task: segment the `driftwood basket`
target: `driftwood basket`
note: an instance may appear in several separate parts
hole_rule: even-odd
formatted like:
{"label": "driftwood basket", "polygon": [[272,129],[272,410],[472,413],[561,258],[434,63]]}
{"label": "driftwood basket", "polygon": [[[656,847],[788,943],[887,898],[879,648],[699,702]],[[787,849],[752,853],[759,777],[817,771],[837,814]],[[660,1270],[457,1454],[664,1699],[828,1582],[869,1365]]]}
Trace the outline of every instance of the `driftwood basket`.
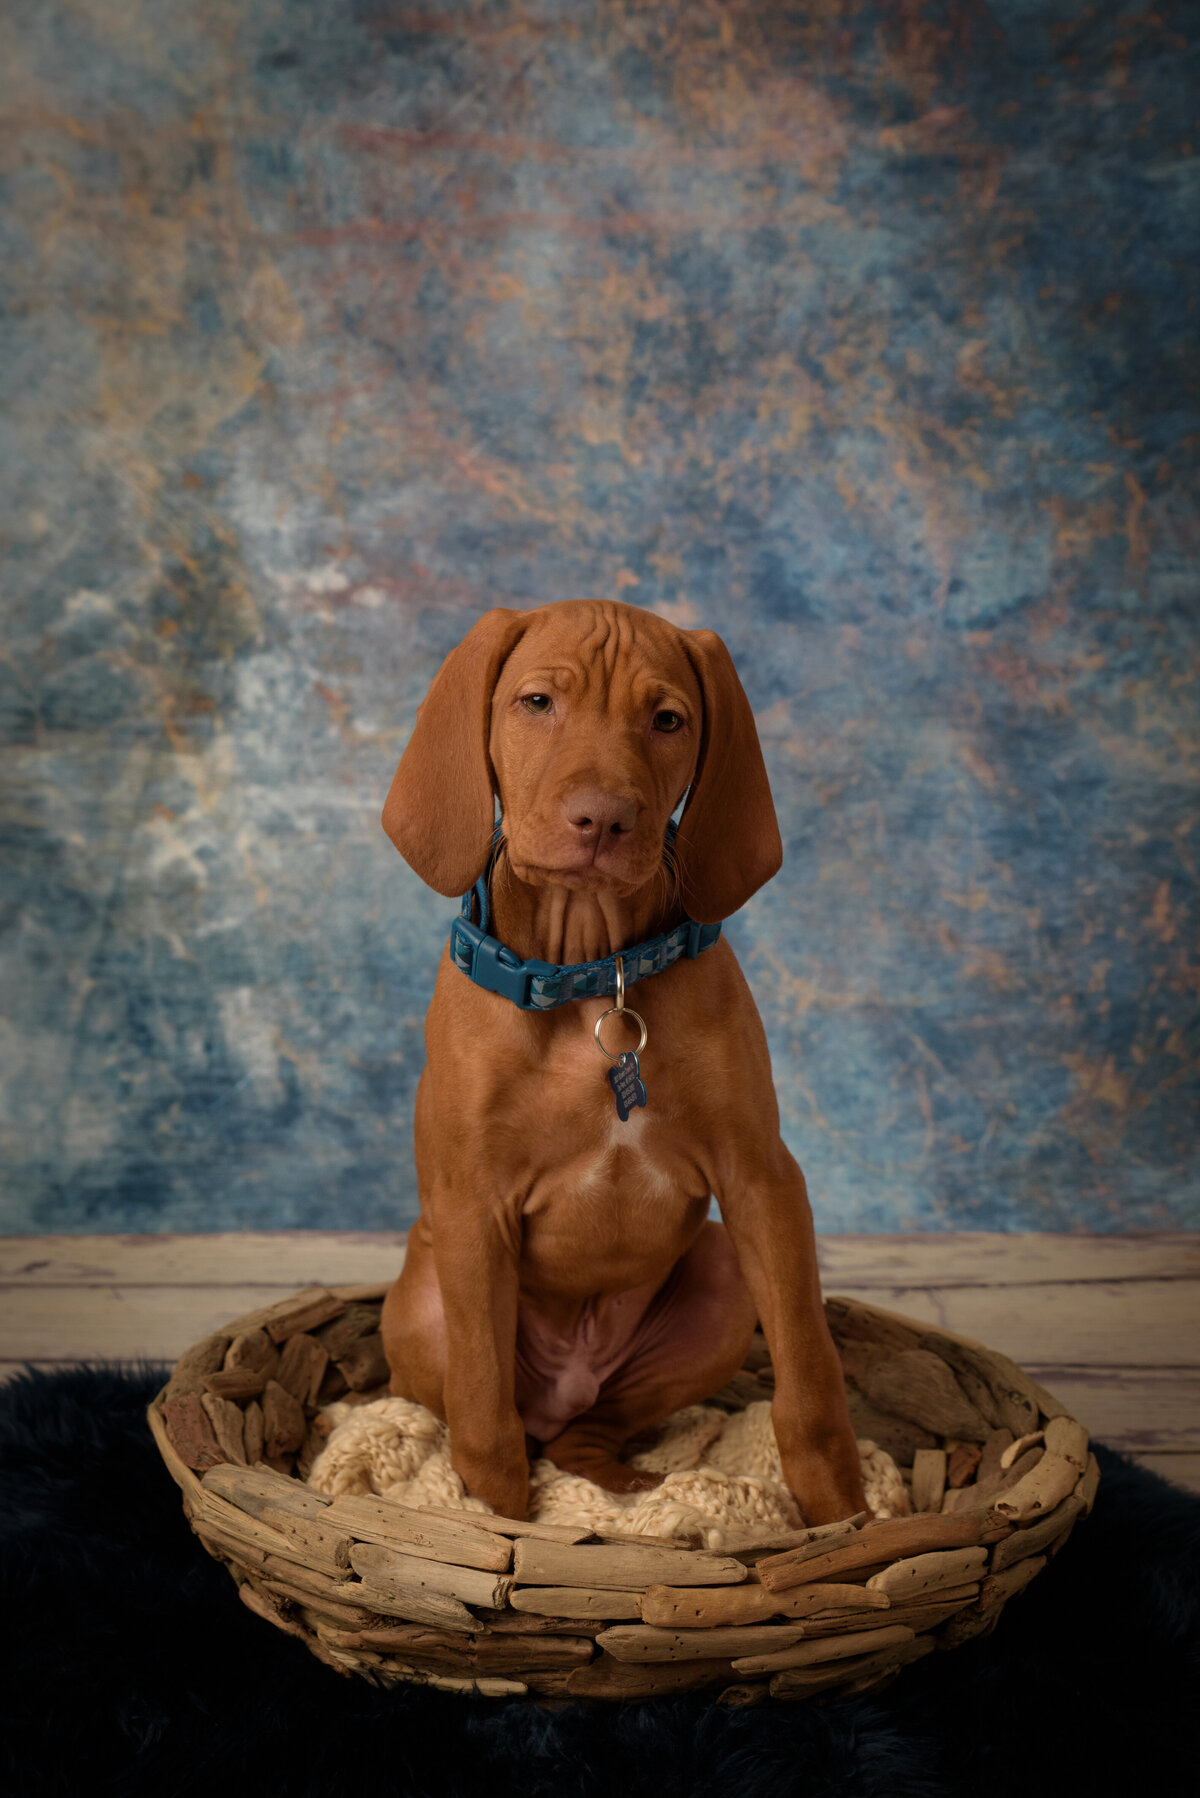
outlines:
{"label": "driftwood basket", "polygon": [[[327,1498],[302,1483],[323,1442],[318,1409],[336,1398],[384,1396],[388,1377],[378,1327],[384,1288],[313,1288],[234,1321],[184,1353],[148,1417],[193,1529],[208,1553],[228,1566],[244,1603],[339,1672],[495,1696],[637,1700],[704,1687],[728,1705],[864,1690],[892,1679],[905,1664],[987,1633],[1092,1507],[1100,1473],[1085,1431],[1030,1375],[987,1347],[850,1299],[829,1297],[825,1309],[844,1364],[856,1432],[891,1452],[909,1486],[913,1515],[884,1522],[861,1518],[718,1552],[469,1513],[407,1509],[385,1498]],[[772,1395],[770,1356],[757,1336],[743,1370],[712,1402],[732,1410]]]}

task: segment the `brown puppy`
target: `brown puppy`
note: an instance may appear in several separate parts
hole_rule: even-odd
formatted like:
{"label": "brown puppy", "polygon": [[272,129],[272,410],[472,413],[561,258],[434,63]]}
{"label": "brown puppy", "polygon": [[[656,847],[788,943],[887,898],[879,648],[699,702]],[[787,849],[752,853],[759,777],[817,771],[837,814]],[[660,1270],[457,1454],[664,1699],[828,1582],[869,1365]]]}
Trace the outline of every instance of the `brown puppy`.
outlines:
{"label": "brown puppy", "polygon": [[[656,1483],[621,1463],[622,1446],[638,1432],[719,1388],[741,1364],[757,1315],[777,1373],[773,1418],[786,1477],[808,1522],[834,1521],[865,1506],[839,1361],[825,1322],[805,1179],[781,1140],[765,1034],[743,975],[726,940],[629,987],[627,1004],[644,1018],[649,1038],[641,1064],[649,1101],[621,1122],[593,1031],[611,996],[531,1012],[473,983],[444,953],[426,1026],[427,1061],[416,1099],[416,1155],[421,1206],[401,1274],[385,1302],[383,1328],[394,1393],[419,1401],[449,1422],[452,1461],[470,1491],[511,1517],[526,1514],[530,1439],[555,1463],[618,1492]],[[751,710],[723,642],[709,631],[684,632],[646,611],[608,602],[581,601],[485,615],[437,673],[395,777],[382,818],[388,834],[418,875],[444,896],[463,895],[490,865],[496,794],[501,802],[504,836],[490,875],[490,933],[520,957],[561,965],[602,959],[690,919],[715,923],[739,908],[781,865],[779,833]],[[630,1020],[610,1016],[601,1032],[610,1053],[637,1047]],[[688,794],[673,852],[664,852],[668,820]],[[706,1220],[715,1194],[725,1223]]]}

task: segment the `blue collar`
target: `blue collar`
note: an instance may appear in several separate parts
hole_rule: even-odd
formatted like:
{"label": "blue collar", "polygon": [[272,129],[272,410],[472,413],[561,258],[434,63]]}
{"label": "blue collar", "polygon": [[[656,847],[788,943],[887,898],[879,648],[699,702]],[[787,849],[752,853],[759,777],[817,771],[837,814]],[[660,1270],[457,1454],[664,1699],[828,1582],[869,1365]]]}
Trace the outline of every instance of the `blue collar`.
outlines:
{"label": "blue collar", "polygon": [[[616,995],[616,954],[583,964],[557,965],[535,959],[524,960],[488,933],[490,868],[462,898],[461,915],[455,920],[450,933],[450,952],[454,965],[484,990],[499,994],[524,1010],[547,1010],[577,999]],[[722,923],[702,924],[686,919],[672,930],[622,951],[626,988],[685,958],[694,959],[719,939]],[[674,824],[668,828],[668,843],[674,836]]]}

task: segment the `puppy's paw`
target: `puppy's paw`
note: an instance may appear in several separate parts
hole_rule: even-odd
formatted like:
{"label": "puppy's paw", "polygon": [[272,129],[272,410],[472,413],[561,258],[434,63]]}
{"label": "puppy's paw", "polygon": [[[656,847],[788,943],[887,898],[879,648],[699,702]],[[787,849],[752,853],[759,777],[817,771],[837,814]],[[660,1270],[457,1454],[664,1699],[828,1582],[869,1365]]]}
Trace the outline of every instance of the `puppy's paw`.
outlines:
{"label": "puppy's paw", "polygon": [[451,1441],[451,1463],[463,1481],[468,1496],[485,1501],[498,1516],[523,1521],[527,1514],[529,1490],[529,1474],[528,1463],[523,1449],[506,1452],[499,1446],[492,1455],[468,1455],[455,1449],[452,1436]]}

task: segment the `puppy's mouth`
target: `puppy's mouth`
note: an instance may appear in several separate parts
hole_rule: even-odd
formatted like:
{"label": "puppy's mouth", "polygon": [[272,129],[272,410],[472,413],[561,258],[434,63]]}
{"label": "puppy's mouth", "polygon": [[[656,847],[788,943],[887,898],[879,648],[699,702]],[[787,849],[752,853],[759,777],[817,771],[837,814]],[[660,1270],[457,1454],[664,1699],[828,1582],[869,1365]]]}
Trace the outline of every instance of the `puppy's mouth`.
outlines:
{"label": "puppy's mouth", "polygon": [[651,879],[660,863],[661,853],[649,857],[640,846],[636,851],[622,838],[614,841],[603,837],[596,844],[579,845],[552,857],[546,854],[526,856],[510,841],[508,845],[508,858],[513,874],[520,880],[532,886],[558,886],[581,892],[605,891],[628,897]]}

